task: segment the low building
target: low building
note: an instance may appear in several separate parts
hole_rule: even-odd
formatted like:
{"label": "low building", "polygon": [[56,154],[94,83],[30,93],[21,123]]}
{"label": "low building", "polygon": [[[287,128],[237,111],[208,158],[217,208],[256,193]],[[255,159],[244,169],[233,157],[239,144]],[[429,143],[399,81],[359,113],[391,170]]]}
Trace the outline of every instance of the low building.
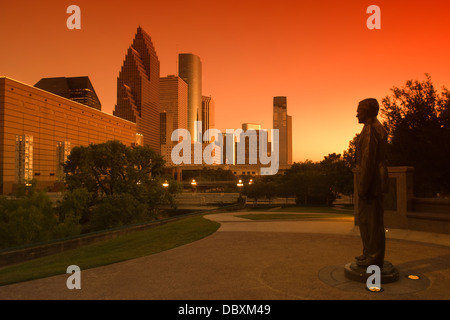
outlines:
{"label": "low building", "polygon": [[136,131],[136,124],[134,123],[43,90],[6,77],[0,77],[0,182],[1,194],[11,194],[19,185],[28,183],[31,179],[37,179],[39,187],[53,190],[64,179],[62,164],[66,159],[73,147],[105,142],[111,140],[117,140],[127,145],[142,144],[142,135],[138,135]]}

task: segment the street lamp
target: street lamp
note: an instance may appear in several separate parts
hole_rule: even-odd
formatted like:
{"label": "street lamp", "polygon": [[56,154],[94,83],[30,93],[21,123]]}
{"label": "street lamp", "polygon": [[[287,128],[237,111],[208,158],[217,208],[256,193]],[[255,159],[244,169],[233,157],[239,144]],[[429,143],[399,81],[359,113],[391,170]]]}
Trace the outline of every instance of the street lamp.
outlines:
{"label": "street lamp", "polygon": [[249,181],[249,185],[253,184],[253,179],[250,179]]}
{"label": "street lamp", "polygon": [[166,188],[170,185],[169,184],[166,179],[165,182],[162,184],[164,188]]}
{"label": "street lamp", "polygon": [[198,183],[194,180],[196,179],[192,179],[191,184],[192,187],[194,192],[195,192],[197,184]]}
{"label": "street lamp", "polygon": [[238,203],[241,203],[242,201],[242,188],[244,184],[243,183],[241,179],[240,179],[237,184],[237,186],[239,190],[239,194]]}

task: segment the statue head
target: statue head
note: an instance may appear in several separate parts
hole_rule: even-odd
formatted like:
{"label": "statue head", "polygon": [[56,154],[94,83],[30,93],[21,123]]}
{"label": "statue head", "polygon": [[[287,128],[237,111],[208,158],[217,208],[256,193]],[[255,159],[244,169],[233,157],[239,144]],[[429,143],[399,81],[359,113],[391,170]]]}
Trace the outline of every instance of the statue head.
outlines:
{"label": "statue head", "polygon": [[379,111],[379,105],[377,100],[373,98],[369,98],[359,102],[357,110],[357,116],[359,123],[364,123],[369,119],[377,116]]}

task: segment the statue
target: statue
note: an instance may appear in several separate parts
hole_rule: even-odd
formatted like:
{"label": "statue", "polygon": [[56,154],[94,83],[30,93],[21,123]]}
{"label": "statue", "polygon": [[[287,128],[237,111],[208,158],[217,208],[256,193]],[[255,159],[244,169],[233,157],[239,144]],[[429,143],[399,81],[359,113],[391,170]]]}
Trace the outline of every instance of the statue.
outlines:
{"label": "statue", "polygon": [[381,268],[383,267],[385,250],[384,210],[383,205],[383,193],[387,193],[388,183],[388,177],[386,161],[387,132],[377,118],[379,107],[378,103],[376,99],[365,99],[359,103],[357,111],[357,117],[359,122],[364,124],[357,143],[356,150],[357,169],[359,169],[358,184],[358,195],[359,199],[358,208],[358,221],[363,247],[363,255],[356,257],[357,265],[365,267],[372,265],[377,265]]}
{"label": "statue", "polygon": [[354,272],[365,279],[366,268],[373,265],[378,266],[384,275],[390,275],[389,282],[398,280],[398,271],[388,262],[384,262],[385,250],[385,236],[384,219],[383,196],[388,190],[388,174],[386,162],[387,134],[386,130],[377,118],[379,109],[379,105],[376,99],[369,98],[358,103],[357,114],[358,121],[364,125],[356,145],[356,158],[358,174],[357,177],[358,209],[357,216],[363,248],[362,255],[355,257],[356,261],[346,266],[346,276]]}

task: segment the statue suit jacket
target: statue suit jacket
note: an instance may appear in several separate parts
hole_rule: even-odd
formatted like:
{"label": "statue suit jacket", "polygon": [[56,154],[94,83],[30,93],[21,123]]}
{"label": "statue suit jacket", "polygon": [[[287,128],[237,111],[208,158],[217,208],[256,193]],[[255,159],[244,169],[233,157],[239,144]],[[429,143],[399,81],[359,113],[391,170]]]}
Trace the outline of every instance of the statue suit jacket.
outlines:
{"label": "statue suit jacket", "polygon": [[388,175],[386,161],[387,133],[383,126],[376,117],[367,120],[360,134],[356,147],[356,154],[357,168],[359,172],[357,181],[358,185],[358,196],[363,199],[379,196],[388,192]]}

